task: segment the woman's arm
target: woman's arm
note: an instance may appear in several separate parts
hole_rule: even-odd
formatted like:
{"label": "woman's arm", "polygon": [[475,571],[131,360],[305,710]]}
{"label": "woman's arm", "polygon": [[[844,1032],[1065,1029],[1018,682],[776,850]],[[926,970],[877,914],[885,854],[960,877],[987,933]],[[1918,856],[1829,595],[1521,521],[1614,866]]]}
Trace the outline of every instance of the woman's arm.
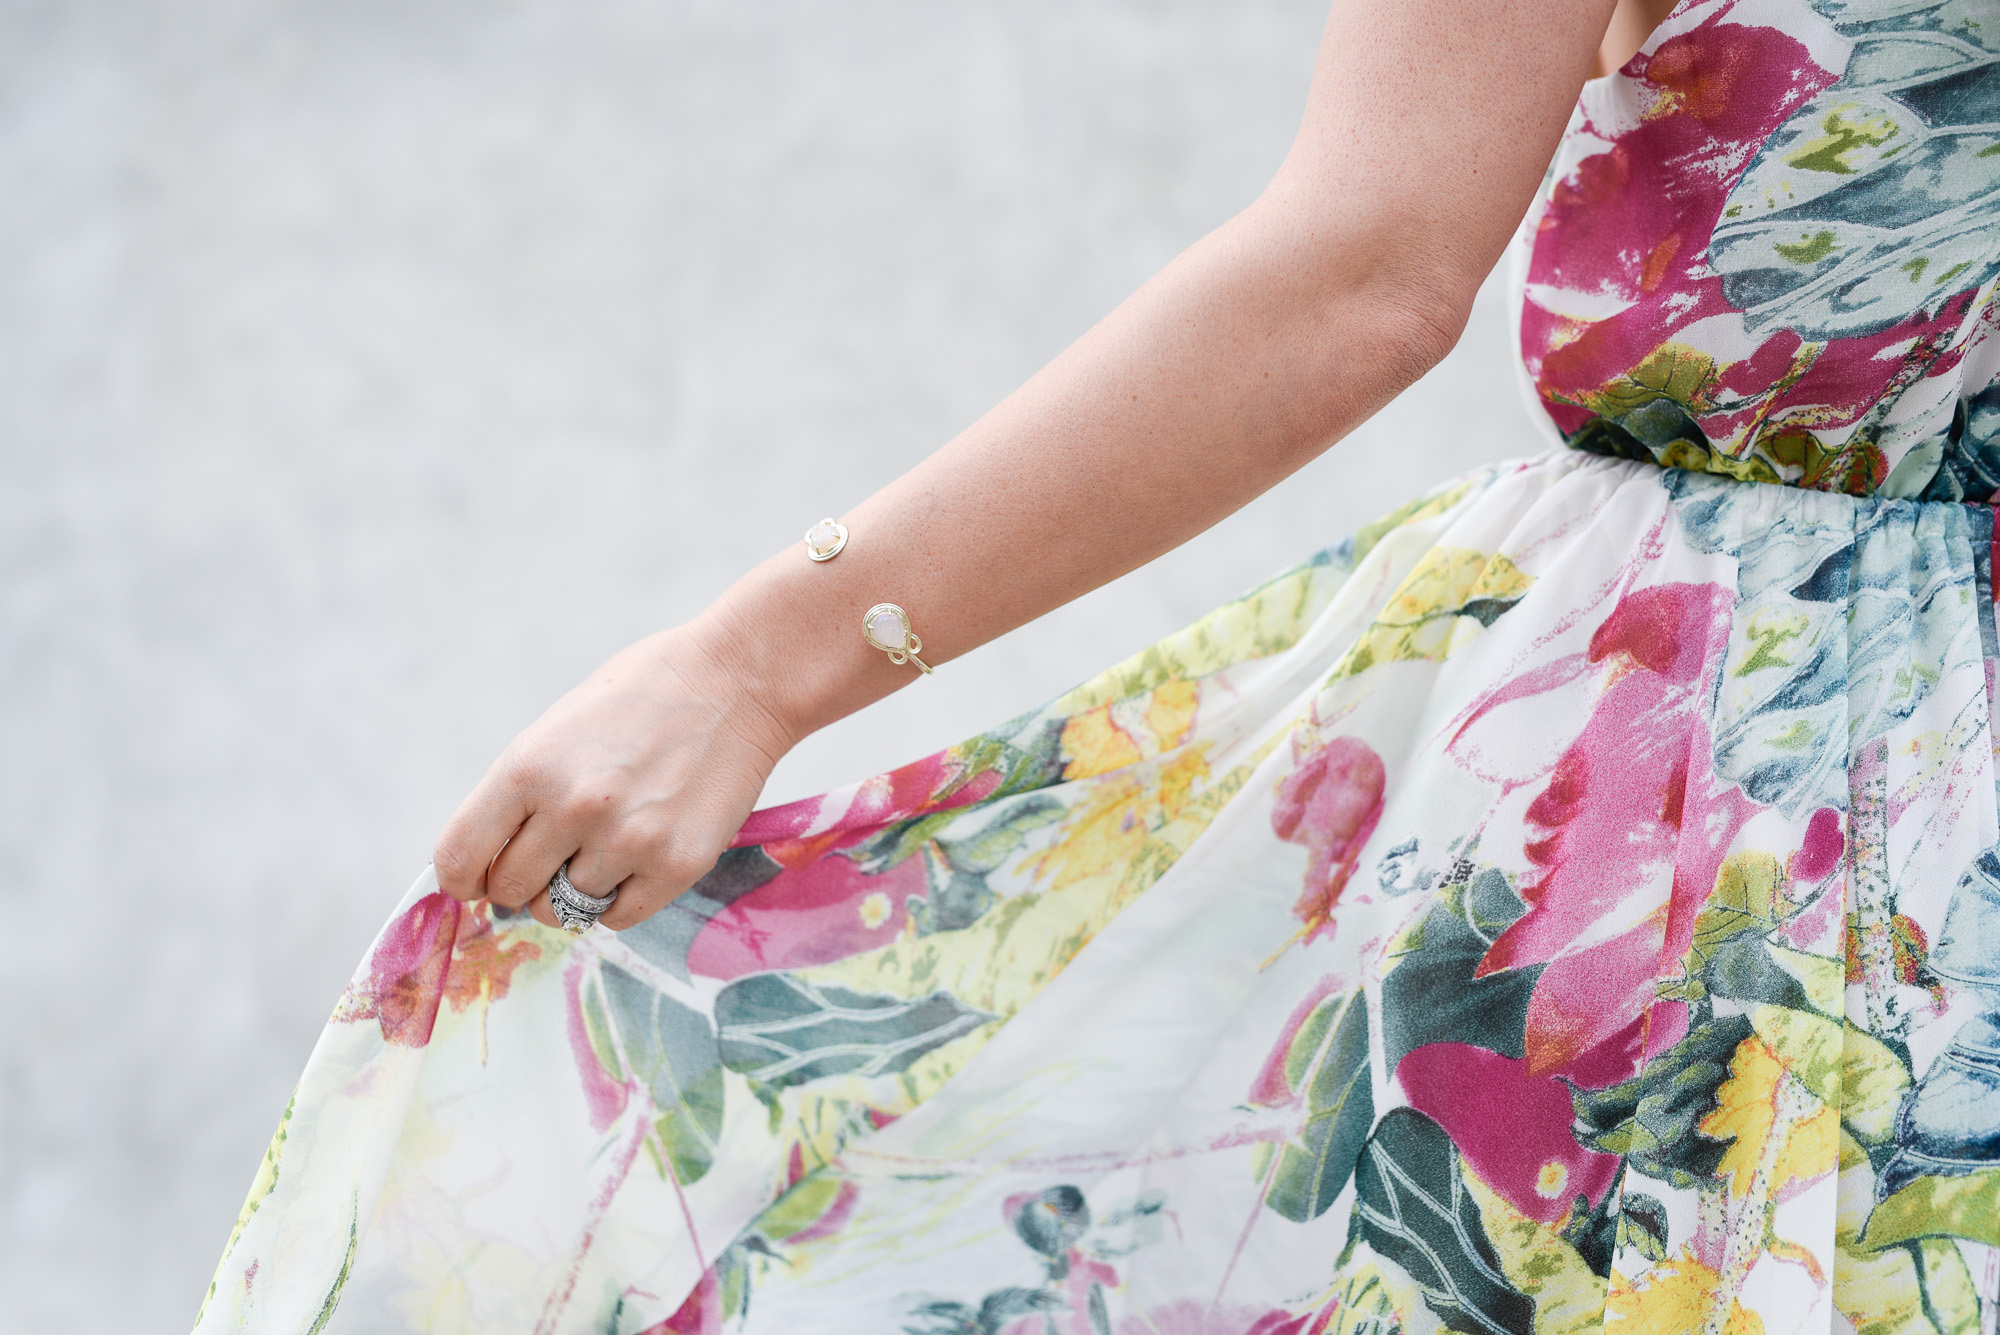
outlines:
{"label": "woman's arm", "polygon": [[487,896],[552,922],[543,888],[562,861],[585,893],[622,892],[602,921],[618,929],[645,919],[708,869],[750,810],[775,761],[802,737],[914,680],[860,638],[862,610],[884,600],[907,608],[932,664],[947,661],[1150,560],[1217,522],[1325,450],[1420,376],[1455,344],[1477,288],[1501,252],[1549,161],[1610,17],[1612,0],[1337,0],[1326,28],[1303,126],[1274,182],[1251,207],[1188,250],[1020,389],[940,451],[844,516],[853,538],[837,560],[813,564],[795,545],[748,573],[696,621],[623,650],[514,741],[447,826],[434,855],[441,886],[463,900]]}

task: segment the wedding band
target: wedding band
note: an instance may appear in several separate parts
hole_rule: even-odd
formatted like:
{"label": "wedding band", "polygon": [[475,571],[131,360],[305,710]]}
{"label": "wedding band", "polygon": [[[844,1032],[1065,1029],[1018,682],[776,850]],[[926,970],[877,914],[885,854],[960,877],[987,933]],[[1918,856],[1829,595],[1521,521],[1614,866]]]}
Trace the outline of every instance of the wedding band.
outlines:
{"label": "wedding band", "polygon": [[589,896],[576,888],[567,875],[569,864],[566,860],[550,880],[547,889],[552,909],[560,927],[573,934],[581,934],[597,923],[602,914],[611,908],[619,892],[614,888],[609,895],[601,898]]}

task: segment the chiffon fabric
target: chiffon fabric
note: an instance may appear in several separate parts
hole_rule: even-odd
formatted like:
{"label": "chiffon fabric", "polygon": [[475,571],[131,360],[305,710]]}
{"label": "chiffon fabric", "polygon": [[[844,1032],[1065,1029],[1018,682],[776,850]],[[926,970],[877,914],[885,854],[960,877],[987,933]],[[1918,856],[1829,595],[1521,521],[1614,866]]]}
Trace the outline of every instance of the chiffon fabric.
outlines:
{"label": "chiffon fabric", "polygon": [[753,817],[710,875],[645,925],[572,937],[440,893],[427,872],[402,901],[341,999],[280,1124],[197,1323],[201,1332],[908,1332],[912,1335],[1327,1335],[1613,1331],[1642,1335],[1991,1335],[2000,1297],[2000,764],[1996,764],[1992,485],[2000,473],[1992,298],[2000,250],[2000,2],[1709,0],[1681,5],[1623,72],[1590,84],[1518,246],[1523,362],[1562,447],[1451,481],[1046,706],[903,770]]}

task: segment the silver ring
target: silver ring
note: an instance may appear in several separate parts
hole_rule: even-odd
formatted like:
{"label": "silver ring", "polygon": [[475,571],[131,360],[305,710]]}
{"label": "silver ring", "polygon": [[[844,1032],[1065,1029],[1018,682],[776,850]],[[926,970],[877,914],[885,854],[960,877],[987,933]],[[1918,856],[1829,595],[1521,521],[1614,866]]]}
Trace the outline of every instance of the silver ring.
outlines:
{"label": "silver ring", "polygon": [[569,862],[565,862],[555,873],[547,887],[552,909],[560,927],[573,934],[580,934],[588,930],[615,902],[618,893],[615,887],[608,896],[600,898],[584,894],[571,883],[568,876]]}

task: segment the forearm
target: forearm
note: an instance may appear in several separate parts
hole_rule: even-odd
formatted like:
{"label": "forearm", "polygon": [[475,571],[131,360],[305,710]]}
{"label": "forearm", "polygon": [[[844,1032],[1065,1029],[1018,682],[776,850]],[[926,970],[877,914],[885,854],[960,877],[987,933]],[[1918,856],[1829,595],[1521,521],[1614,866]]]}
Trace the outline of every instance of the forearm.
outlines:
{"label": "forearm", "polygon": [[1190,250],[1016,393],[925,463],[844,515],[853,537],[837,559],[817,565],[792,546],[743,578],[698,619],[617,654],[514,740],[446,827],[435,857],[441,887],[464,900],[486,896],[553,921],[544,888],[560,865],[587,895],[619,889],[604,924],[627,928],[688,888],[741,826],[778,755],[804,735],[915,679],[862,640],[862,613],[878,601],[906,607],[933,663],[942,663],[1147,561],[1219,520],[1312,458],[1412,381],[1454,342],[1472,294],[1513,230],[1553,151],[1610,10],[1610,0],[1335,0],[1301,131],[1273,185],[1256,205]]}
{"label": "forearm", "polygon": [[864,643],[860,631],[864,609],[887,600],[907,608],[932,665],[954,658],[1144,563],[1216,523],[1324,450],[1420,375],[1456,336],[1458,299],[1448,292],[1416,292],[1391,255],[1373,263],[1368,227],[1355,225],[1345,243],[1313,230],[1337,225],[1274,194],[1188,251],[1014,394],[921,465],[842,516],[853,537],[838,559],[814,564],[795,545],[741,579],[698,626],[793,740],[885,695],[916,677]]}

